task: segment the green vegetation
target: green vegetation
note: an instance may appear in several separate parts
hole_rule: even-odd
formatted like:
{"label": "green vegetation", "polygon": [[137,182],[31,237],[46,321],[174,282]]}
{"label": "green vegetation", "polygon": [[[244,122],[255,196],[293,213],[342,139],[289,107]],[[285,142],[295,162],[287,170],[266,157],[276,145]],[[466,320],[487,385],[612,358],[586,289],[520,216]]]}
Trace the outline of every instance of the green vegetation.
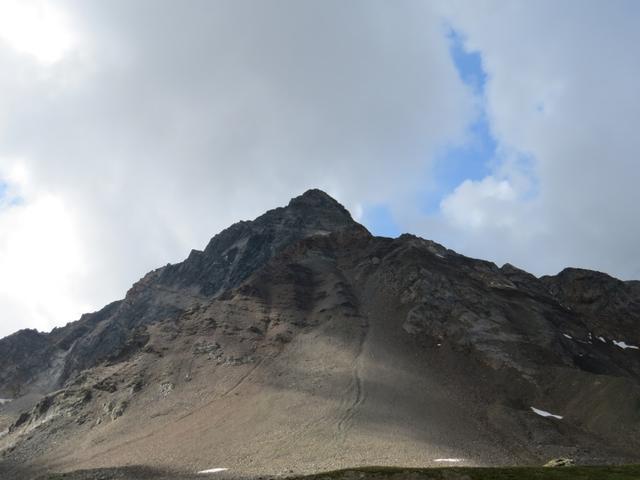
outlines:
{"label": "green vegetation", "polygon": [[[313,475],[294,477],[284,477],[288,480],[640,480],[640,465],[628,465],[626,466],[585,466],[552,468],[544,467],[469,468],[465,467],[430,468],[365,467],[325,472]],[[83,471],[61,474],[48,474],[38,480],[180,480],[205,478],[197,475],[183,475],[175,473],[155,471],[142,468],[123,468],[119,469],[103,469]],[[229,479],[234,477],[224,476],[219,478]],[[266,476],[262,480],[269,480],[270,477]]]}
{"label": "green vegetation", "polygon": [[479,468],[450,467],[446,468],[410,468],[388,467],[366,467],[328,472],[297,478],[307,480],[439,480],[640,480],[640,465],[630,465],[626,466],[588,466],[555,468],[535,467]]}

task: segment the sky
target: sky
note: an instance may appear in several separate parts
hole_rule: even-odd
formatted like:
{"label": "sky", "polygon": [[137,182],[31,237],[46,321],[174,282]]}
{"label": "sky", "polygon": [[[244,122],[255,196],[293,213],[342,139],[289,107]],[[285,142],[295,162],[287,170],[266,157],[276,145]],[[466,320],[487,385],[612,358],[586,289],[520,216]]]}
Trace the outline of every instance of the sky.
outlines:
{"label": "sky", "polygon": [[0,0],[0,337],[24,327],[47,331],[124,296],[130,285],[152,268],[184,259],[192,248],[203,248],[211,236],[240,219],[250,219],[313,187],[322,188],[341,202],[376,235],[394,236],[407,231],[433,240],[466,255],[519,266],[537,275],[554,274],[568,265],[601,270],[623,279],[640,279],[640,223],[636,211],[640,201],[640,135],[636,133],[640,109],[640,5],[637,1],[543,0],[391,1],[381,0]]}

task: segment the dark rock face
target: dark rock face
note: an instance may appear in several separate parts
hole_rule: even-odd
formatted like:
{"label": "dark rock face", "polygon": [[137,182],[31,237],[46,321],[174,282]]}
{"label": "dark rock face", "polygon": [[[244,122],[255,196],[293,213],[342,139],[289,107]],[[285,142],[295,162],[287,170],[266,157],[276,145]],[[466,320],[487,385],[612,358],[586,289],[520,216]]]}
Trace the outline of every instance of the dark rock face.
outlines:
{"label": "dark rock face", "polygon": [[314,235],[327,235],[334,232],[347,230],[367,232],[362,226],[354,222],[349,213],[344,207],[320,190],[309,190],[302,196],[292,199],[287,207],[274,209],[250,222],[238,222],[211,239],[204,251],[193,250],[189,257],[182,263],[165,267],[158,275],[158,283],[172,287],[191,288],[194,293],[210,296],[237,286],[282,249],[306,237]]}
{"label": "dark rock face", "polygon": [[[355,222],[345,208],[321,190],[310,190],[291,200],[288,206],[271,210],[254,220],[236,223],[212,238],[204,251],[193,250],[187,259],[180,263],[163,267],[151,272],[131,287],[124,300],[112,303],[97,312],[84,315],[80,320],[46,334],[30,331],[23,331],[0,341],[0,361],[3,367],[0,377],[0,392],[34,390],[42,394],[60,385],[72,376],[105,360],[115,360],[141,348],[146,343],[145,326],[150,323],[179,317],[202,299],[215,298],[225,291],[235,287],[286,247],[306,237],[344,231],[353,231],[368,235],[366,229]],[[39,375],[47,375],[48,381],[44,386],[37,382]]]}
{"label": "dark rock face", "polygon": [[[507,263],[500,268],[490,262],[468,258],[431,241],[407,234],[395,239],[372,237],[341,205],[321,191],[313,190],[251,221],[239,222],[214,237],[203,251],[193,251],[185,261],[154,270],[131,287],[125,298],[47,335],[28,330],[0,340],[0,397],[15,398],[30,392],[44,395],[15,414],[9,436],[13,461],[35,457],[60,442],[59,431],[78,438],[99,436],[103,425],[124,420],[133,423],[119,435],[154,440],[155,430],[141,435],[139,430],[165,416],[176,425],[192,417],[207,423],[221,411],[242,423],[263,402],[271,407],[263,423],[283,409],[293,425],[291,451],[296,453],[298,437],[308,418],[294,417],[300,395],[317,404],[319,418],[308,424],[324,426],[336,434],[325,442],[343,449],[350,429],[390,433],[368,448],[364,436],[357,437],[362,447],[353,454],[371,464],[385,455],[385,448],[410,440],[388,459],[410,459],[416,441],[442,449],[455,445],[482,464],[541,463],[562,455],[584,462],[640,460],[640,282],[622,282],[603,273],[569,268],[556,275],[538,278]],[[254,430],[233,440],[235,429],[217,436],[214,429],[199,432],[213,446],[223,442],[232,454],[253,441]],[[239,387],[250,383],[250,409],[242,410]],[[91,458],[119,447],[108,447],[108,428]],[[208,394],[219,403],[197,403]],[[140,459],[124,455],[122,461],[140,463]],[[338,414],[327,413],[328,405],[337,405]],[[259,445],[267,445],[272,434],[268,432]],[[165,406],[176,397],[175,411]],[[544,418],[545,409],[560,415]],[[270,391],[278,392],[277,401],[267,395]],[[201,448],[200,441],[184,450]]]}
{"label": "dark rock face", "polygon": [[49,366],[54,350],[47,336],[34,330],[22,330],[10,336],[0,340],[0,377],[0,398],[16,398],[25,393],[25,385],[35,381],[39,372]]}
{"label": "dark rock face", "polygon": [[635,282],[623,282],[604,273],[581,269],[567,268],[555,276],[542,277],[541,280],[557,300],[581,316],[592,331],[594,335],[612,339],[627,339],[636,345],[640,345],[640,332],[638,328],[638,312],[640,312],[640,289]]}

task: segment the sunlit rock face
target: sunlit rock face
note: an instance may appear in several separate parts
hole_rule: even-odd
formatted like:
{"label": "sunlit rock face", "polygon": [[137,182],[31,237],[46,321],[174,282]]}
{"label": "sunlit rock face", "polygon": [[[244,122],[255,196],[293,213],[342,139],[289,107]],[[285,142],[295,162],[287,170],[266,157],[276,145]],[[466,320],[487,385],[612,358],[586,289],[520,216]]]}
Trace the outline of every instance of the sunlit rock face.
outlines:
{"label": "sunlit rock face", "polygon": [[13,400],[0,404],[0,446],[5,464],[33,463],[37,468],[68,469],[134,464],[196,472],[222,468],[244,475],[306,472],[364,464],[421,466],[448,463],[466,465],[541,463],[564,456],[583,463],[638,461],[640,424],[640,350],[640,291],[637,282],[622,282],[601,273],[572,269],[540,279],[515,267],[468,258],[431,241],[406,234],[394,239],[371,236],[341,205],[321,191],[312,190],[250,222],[238,222],[214,237],[203,251],[193,251],[185,261],[154,270],[131,287],[126,297],[49,334],[25,330],[0,341],[0,398]]}

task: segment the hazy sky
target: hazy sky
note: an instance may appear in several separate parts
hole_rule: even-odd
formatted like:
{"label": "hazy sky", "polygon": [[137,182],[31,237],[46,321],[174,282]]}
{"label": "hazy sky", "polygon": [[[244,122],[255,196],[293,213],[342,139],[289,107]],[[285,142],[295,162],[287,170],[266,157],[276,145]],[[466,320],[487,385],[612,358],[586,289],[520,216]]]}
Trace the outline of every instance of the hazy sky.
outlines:
{"label": "hazy sky", "polygon": [[442,243],[464,254],[517,265],[538,274],[555,273],[567,265],[603,270],[625,279],[640,278],[640,224],[636,210],[640,202],[640,135],[637,131],[640,114],[640,1],[573,1],[251,0],[0,0],[0,337],[25,326],[47,331],[123,296],[129,286],[150,269],[185,258],[191,248],[203,248],[212,235],[237,220],[252,218],[313,186],[327,190],[375,233],[394,235],[406,230]]}

